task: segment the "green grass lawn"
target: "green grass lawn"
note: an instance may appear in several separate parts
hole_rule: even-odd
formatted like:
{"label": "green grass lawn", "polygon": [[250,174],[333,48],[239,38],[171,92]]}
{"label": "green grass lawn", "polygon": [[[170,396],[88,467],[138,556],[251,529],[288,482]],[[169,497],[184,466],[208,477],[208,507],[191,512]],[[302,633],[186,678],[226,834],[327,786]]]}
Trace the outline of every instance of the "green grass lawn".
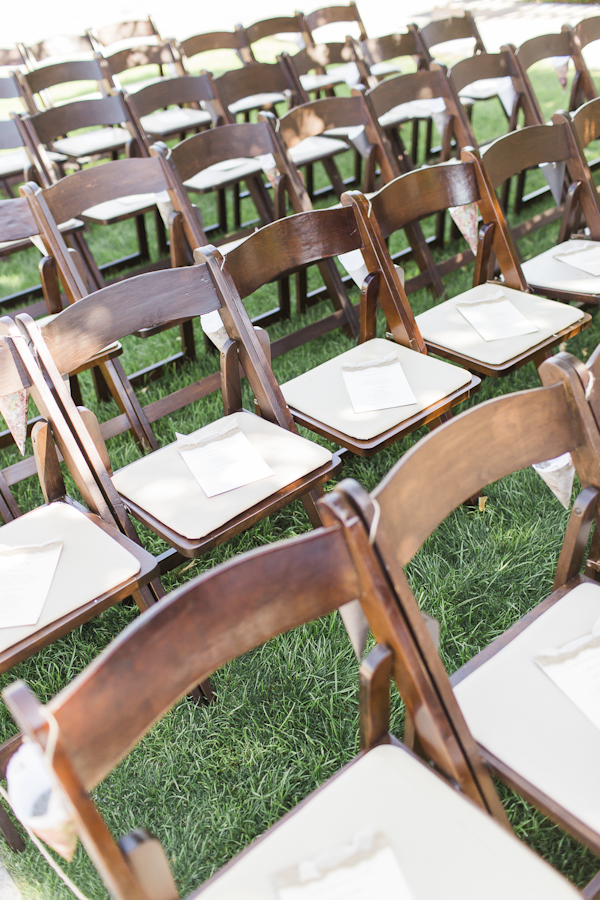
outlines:
{"label": "green grass lawn", "polygon": [[[183,699],[94,793],[99,807],[117,838],[137,825],[153,831],[167,850],[181,894],[186,895],[345,763],[358,751],[357,663],[337,613],[268,643],[213,674],[216,701],[207,709]],[[408,575],[420,605],[441,622],[441,655],[451,673],[548,594],[568,514],[532,470],[525,470],[488,487],[485,512],[460,508],[445,521],[409,566]],[[138,613],[132,603],[112,608],[0,678],[2,688],[17,678],[25,679],[43,702],[51,698],[97,655]],[[595,873],[599,862],[519,798],[498,786],[517,834],[580,886]],[[163,580],[168,591],[242,551],[307,531],[310,526],[301,504],[297,503],[198,560],[174,571]],[[0,855],[26,899],[72,896],[33,847],[15,855],[0,841]],[[283,382],[351,345],[341,333],[334,333],[275,360],[274,373]],[[368,460],[347,458],[341,477],[354,477],[370,491],[404,452],[426,432],[419,432]],[[214,395],[156,424],[156,432],[162,444],[221,415],[220,398]],[[178,349],[175,329],[148,341],[125,339],[124,366],[128,372]],[[134,249],[133,225],[126,223],[111,229],[93,229],[89,237],[94,254],[101,263]],[[0,263],[0,291],[3,295],[36,282],[37,252],[33,249]],[[167,373],[163,379],[143,389],[144,404],[216,368],[216,360],[201,355],[199,360]],[[505,379],[485,381],[471,404],[540,384],[532,363]],[[67,872],[91,899],[108,896],[81,847]],[[503,132],[506,125],[497,100],[477,107],[473,123],[481,141]],[[551,67],[533,74],[548,116],[566,101]],[[520,244],[524,259],[554,244],[559,225],[551,225]],[[128,434],[112,440],[109,446],[115,469],[139,456]],[[571,342],[568,350],[585,359],[600,340],[597,318],[589,329]],[[40,493],[32,480],[17,487],[17,500],[25,511],[40,503]],[[83,377],[84,400],[104,419],[117,412],[111,404],[97,405],[89,378]],[[451,297],[470,286],[471,267],[445,279]],[[275,288],[268,286],[247,304],[251,313],[273,305]],[[8,738],[16,730],[9,713],[0,707],[0,739]],[[401,737],[404,709],[396,694],[393,699],[393,730]],[[295,316],[269,329],[273,339],[300,324]],[[416,313],[435,302],[427,291],[411,296]],[[144,545],[155,554],[166,547],[160,540],[141,529]],[[199,201],[208,222],[214,214],[210,197]],[[2,453],[2,466],[16,457],[14,450]],[[325,303],[309,312],[312,318],[325,313]]]}

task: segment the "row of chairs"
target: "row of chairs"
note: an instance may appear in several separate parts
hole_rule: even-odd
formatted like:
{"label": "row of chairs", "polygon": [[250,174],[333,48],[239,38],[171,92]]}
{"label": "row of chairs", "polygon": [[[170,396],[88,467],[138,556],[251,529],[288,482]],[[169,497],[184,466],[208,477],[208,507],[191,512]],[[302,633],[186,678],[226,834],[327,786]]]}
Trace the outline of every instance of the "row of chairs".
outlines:
{"label": "row of chairs", "polygon": [[[356,481],[345,481],[318,504],[324,526],[308,534],[246,553],[183,586],[137,620],[47,706],[42,706],[23,682],[15,682],[2,694],[20,728],[40,749],[67,802],[71,824],[115,900],[174,900],[179,896],[165,852],[148,831],[139,829],[116,842],[89,794],[178,700],[230,660],[277,635],[335,611],[359,604],[377,643],[361,663],[360,752],[353,761],[200,890],[207,897],[275,896],[274,878],[283,871],[300,864],[315,857],[316,879],[338,865],[338,847],[353,843],[365,825],[384,835],[415,898],[489,896],[598,897],[598,876],[580,893],[511,835],[506,815],[491,779],[492,772],[597,854],[600,848],[595,771],[599,740],[597,729],[562,694],[533,661],[547,648],[591,630],[600,609],[596,531],[585,574],[580,574],[600,492],[600,421],[598,417],[598,350],[585,366],[566,353],[546,361],[540,369],[543,387],[487,401],[437,429],[406,454],[370,496]],[[432,637],[403,571],[425,540],[456,506],[511,472],[566,452],[570,452],[583,488],[572,509],[550,596],[448,680]],[[31,377],[36,398],[49,389],[17,330],[2,338],[2,383],[19,384],[17,359]],[[393,679],[407,708],[404,744],[389,734],[390,683]],[[46,379],[53,376],[51,357],[37,356]],[[51,440],[39,455],[49,461]],[[373,849],[366,835],[359,849]],[[74,421],[67,402],[63,416]],[[63,429],[55,417],[55,436]]]}

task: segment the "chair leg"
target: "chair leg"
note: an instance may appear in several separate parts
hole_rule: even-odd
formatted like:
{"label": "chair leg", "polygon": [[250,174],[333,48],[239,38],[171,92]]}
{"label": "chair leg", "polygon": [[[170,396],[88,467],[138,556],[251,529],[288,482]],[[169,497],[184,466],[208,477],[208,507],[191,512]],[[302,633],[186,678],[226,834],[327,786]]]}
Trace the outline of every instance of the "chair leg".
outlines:
{"label": "chair leg", "polygon": [[16,852],[21,852],[25,850],[25,844],[8,815],[2,804],[0,802],[0,831],[11,849]]}
{"label": "chair leg", "polygon": [[165,257],[169,255],[169,249],[164,224],[161,215],[156,207],[154,211],[155,226],[157,238],[158,253],[160,257]]}
{"label": "chair leg", "polygon": [[182,345],[182,352],[185,359],[196,360],[196,351],[195,340],[192,321],[188,320],[180,325],[180,333]]}
{"label": "chair leg", "polygon": [[227,218],[226,195],[224,187],[217,190],[218,218],[219,228],[226,234],[228,230]]}
{"label": "chair leg", "polygon": [[339,200],[346,189],[346,187],[340,174],[337,166],[333,157],[328,157],[322,161],[327,174],[330,179],[334,191]]}
{"label": "chair leg", "polygon": [[112,395],[121,413],[126,414],[131,424],[132,435],[144,451],[151,449],[158,449],[158,443],[147,418],[118,359],[106,361],[101,366],[102,373],[106,380]]}
{"label": "chair leg", "polygon": [[140,213],[140,215],[135,216],[136,229],[138,244],[140,261],[149,261],[149,250],[144,215]]}
{"label": "chair leg", "polygon": [[301,499],[306,512],[314,528],[322,527],[323,523],[316,504],[321,497],[325,495],[322,487],[318,486],[308,493],[302,496]]}

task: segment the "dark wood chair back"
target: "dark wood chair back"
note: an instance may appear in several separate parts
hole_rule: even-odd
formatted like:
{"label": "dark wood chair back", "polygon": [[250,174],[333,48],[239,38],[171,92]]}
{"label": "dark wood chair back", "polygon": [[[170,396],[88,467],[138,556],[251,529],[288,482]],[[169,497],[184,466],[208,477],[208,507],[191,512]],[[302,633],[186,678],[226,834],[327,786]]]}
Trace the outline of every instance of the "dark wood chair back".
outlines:
{"label": "dark wood chair back", "polygon": [[[191,62],[192,58],[201,54],[221,50],[233,50],[237,56],[239,64],[243,63],[243,50],[245,50],[241,34],[236,31],[231,32],[216,32],[193,35],[177,43],[182,65],[185,71],[192,75]],[[196,71],[195,64],[192,70]]]}
{"label": "dark wood chair back", "polygon": [[463,15],[443,18],[432,21],[421,27],[411,26],[415,31],[415,38],[425,59],[429,62],[433,62],[432,49],[440,44],[455,40],[473,38],[475,42],[473,54],[486,53],[485,47],[474,18],[471,12],[465,11]]}
{"label": "dark wood chair back", "polygon": [[[390,649],[379,649],[378,660],[384,659],[377,680],[364,675],[361,696],[361,727],[364,750],[392,740],[387,734],[389,680],[391,673],[410,711],[416,713],[424,738],[424,755],[469,798],[505,824],[505,818],[488,773],[484,769],[448,685],[443,699],[432,690],[417,641],[400,615],[391,588],[370,553],[369,566],[362,566],[345,543],[341,526],[316,531],[245,554],[214,569],[173,593],[133,624],[44,709],[22,681],[14,683],[3,695],[15,719],[29,738],[47,747],[49,717],[56,723],[58,742],[50,764],[76,810],[79,836],[112,895],[119,900],[141,900],[145,895],[143,873],[136,877],[124,851],[116,843],[88,794],[192,686],[232,659],[278,635],[325,615],[359,596],[377,640]],[[139,670],[151,673],[140,685]],[[161,867],[169,871],[166,860],[161,854]]]}
{"label": "dark wood chair back", "polygon": [[[357,63],[356,43],[348,38],[345,43],[327,43],[310,45],[292,55],[285,53],[277,58],[284,62],[290,74],[290,86],[299,102],[308,102],[310,98],[310,92],[302,85],[301,77],[310,73],[321,75],[327,75],[327,65],[344,65],[350,62]],[[315,90],[314,95],[318,97],[323,93],[330,96],[334,93],[335,81],[331,85]],[[335,69],[330,76],[335,79]]]}
{"label": "dark wood chair back", "polygon": [[0,47],[0,67],[5,68],[21,68],[25,66],[26,58],[23,53],[19,44],[11,47]]}
{"label": "dark wood chair back", "polygon": [[346,5],[336,5],[318,9],[305,16],[307,43],[315,43],[313,32],[318,28],[327,25],[340,22],[345,23],[356,23],[359,31],[359,40],[366,40],[368,36],[357,6],[355,2],[351,2]]}
{"label": "dark wood chair back", "polygon": [[56,63],[37,68],[30,72],[24,72],[19,77],[28,105],[29,111],[32,115],[52,105],[52,96],[48,93],[40,100],[41,93],[59,85],[70,84],[78,82],[95,82],[98,89],[106,95],[110,87],[110,81],[100,59],[93,58],[89,60],[79,60]]}
{"label": "dark wood chair back", "polygon": [[51,58],[61,59],[65,61],[83,56],[92,57],[94,53],[94,47],[88,34],[81,35],[57,35],[43,40],[34,44],[18,44],[21,54],[31,69],[35,68],[39,63]]}
{"label": "dark wood chair back", "polygon": [[600,39],[600,16],[591,16],[585,18],[575,26],[575,34],[581,48],[585,48],[588,44]]}
{"label": "dark wood chair back", "polygon": [[[129,109],[133,108],[138,118],[148,115],[156,111],[174,105],[206,103],[210,107],[219,107],[213,91],[210,78],[206,75],[194,76],[186,75],[160,81],[150,84],[131,94],[127,94],[126,101]],[[216,121],[223,118],[216,108],[214,113]]]}
{"label": "dark wood chair back", "polygon": [[227,114],[229,123],[235,123],[235,116],[228,110],[231,104],[250,96],[266,93],[283,93],[289,90],[289,79],[286,69],[282,63],[278,62],[273,64],[265,63],[253,63],[242,68],[226,72],[213,80],[215,93]]}
{"label": "dark wood chair back", "polygon": [[256,62],[255,49],[254,45],[266,38],[281,34],[295,35],[302,40],[306,29],[303,14],[298,12],[291,16],[278,16],[258,21],[248,26],[236,26],[237,31],[244,46],[243,57],[245,63]]}
{"label": "dark wood chair back", "polygon": [[359,58],[364,62],[364,68],[358,63],[362,78],[362,83],[369,87],[374,87],[380,80],[372,74],[370,70],[372,66],[400,58],[409,56],[417,59],[419,68],[425,66],[426,62],[421,53],[421,48],[415,38],[415,31],[411,29],[404,33],[394,33],[377,38],[368,39],[358,42]]}
{"label": "dark wood chair back", "polygon": [[532,100],[538,116],[538,124],[544,124],[545,119],[528,73],[530,68],[538,62],[559,57],[567,57],[574,62],[575,72],[569,99],[569,110],[574,110],[586,100],[593,99],[597,94],[593,81],[581,52],[581,48],[575,36],[574,28],[565,24],[559,34],[540,35],[525,42],[516,50],[515,56],[522,69],[527,77],[526,83],[532,94]]}
{"label": "dark wood chair back", "polygon": [[184,74],[181,68],[179,58],[172,42],[165,41],[158,44],[138,45],[128,48],[118,50],[113,53],[103,55],[102,58],[115,87],[121,87],[118,76],[137,68],[149,66],[156,66],[160,77],[164,76],[164,66],[172,66],[180,74]]}

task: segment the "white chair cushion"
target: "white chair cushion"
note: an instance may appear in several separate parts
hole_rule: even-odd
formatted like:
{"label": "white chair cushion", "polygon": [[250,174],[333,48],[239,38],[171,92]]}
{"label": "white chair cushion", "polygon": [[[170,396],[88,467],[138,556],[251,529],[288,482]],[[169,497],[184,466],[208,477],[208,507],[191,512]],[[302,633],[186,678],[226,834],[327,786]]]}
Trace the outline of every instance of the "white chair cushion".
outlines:
{"label": "white chair cushion", "polygon": [[277,103],[286,101],[286,96],[281,93],[271,93],[267,92],[248,96],[232,103],[229,107],[231,113],[235,115],[239,113],[254,109],[272,105]]}
{"label": "white chair cushion", "polygon": [[462,300],[472,300],[485,297],[497,292],[497,286],[483,284],[436,306],[417,316],[416,321],[424,339],[489,365],[500,365],[531,349],[557,332],[579,321],[585,315],[582,311],[570,306],[502,286],[502,291],[522,314],[538,327],[539,331],[521,336],[491,341],[485,341],[456,308],[456,303]]}
{"label": "white chair cushion", "polygon": [[83,211],[80,216],[86,220],[108,221],[126,216],[130,216],[150,210],[156,205],[156,193],[132,195],[104,202]]}
{"label": "white chair cushion", "polygon": [[[280,387],[289,406],[324,423],[353,438],[361,440],[369,440],[408,419],[462,387],[468,385],[472,379],[470,373],[461,368],[414,351],[384,339],[375,339],[361,344],[299,376]],[[415,404],[372,412],[355,414],[342,375],[342,366],[383,357],[391,352],[396,353],[417,400]]]}
{"label": "white chair cushion", "polygon": [[509,84],[512,85],[512,80],[510,76],[502,76],[494,78],[480,79],[468,85],[459,92],[459,97],[474,100],[482,100],[491,98],[502,93],[507,90]]}
{"label": "white chair cushion", "polygon": [[383,62],[375,63],[370,66],[371,74],[377,77],[385,75],[398,74],[402,72],[401,66],[387,61],[381,61]]}
{"label": "white chair cushion", "polygon": [[188,539],[202,538],[294,481],[330,462],[332,458],[331,452],[311,441],[303,438],[250,413],[239,412],[210,424],[194,432],[194,437],[222,431],[228,423],[236,423],[275,473],[267,478],[211,498],[206,497],[173,443],[140,459],[117,472],[113,479],[117,490],[163,523]]}
{"label": "white chair cushion", "polygon": [[80,511],[65,502],[56,502],[32,511],[4,525],[0,530],[0,543],[10,546],[19,546],[44,543],[50,540],[60,538],[64,544],[47,599],[38,622],[34,625],[0,629],[0,650],[4,650],[137,575],[141,568],[137,559]]}
{"label": "white chair cushion", "polygon": [[443,98],[437,97],[433,98],[416,100],[398,105],[382,115],[379,119],[379,124],[385,129],[413,119],[422,118],[430,118],[434,113],[439,114],[444,114],[446,109]]}
{"label": "white chair cushion", "polygon": [[175,130],[185,130],[190,128],[208,124],[213,120],[207,111],[184,107],[175,107],[156,112],[142,117],[140,121],[146,133],[160,135],[165,134]]}
{"label": "white chair cushion", "polygon": [[276,900],[275,874],[326,851],[351,842],[357,832],[370,824],[387,838],[415,900],[507,900],[529,900],[534,897],[550,900],[569,900],[580,896],[572,885],[523,844],[454,790],[403,748],[387,745],[374,749],[343,770],[277,826],[270,830],[222,873],[192,896],[209,900]]}
{"label": "white chair cushion", "polygon": [[555,288],[561,290],[587,294],[600,294],[600,277],[593,276],[569,264],[565,260],[555,258],[556,254],[560,253],[562,249],[570,247],[573,242],[567,241],[556,246],[523,263],[522,268],[528,283],[542,287]]}
{"label": "white chair cushion", "polygon": [[127,129],[119,126],[96,129],[74,136],[57,140],[53,142],[54,149],[70,157],[77,158],[122,148],[131,140],[130,135]]}
{"label": "white chair cushion", "polygon": [[348,150],[348,144],[343,141],[338,140],[321,136],[313,136],[306,139],[297,144],[289,150],[289,155],[296,166],[300,166],[323,159],[323,158],[333,156]]}
{"label": "white chair cushion", "polygon": [[31,165],[29,158],[24,148],[0,154],[0,177],[6,177],[12,175],[16,175],[20,174]]}
{"label": "white chair cushion", "polygon": [[262,165],[255,159],[238,158],[230,160],[208,167],[187,180],[184,185],[188,190],[199,191],[213,190],[223,185],[238,181],[254,175],[260,175],[263,171]]}
{"label": "white chair cushion", "polygon": [[455,694],[468,724],[476,740],[501,760],[600,834],[600,782],[597,774],[600,755],[600,731],[553,682],[534,661],[535,656],[550,647],[558,647],[589,632],[600,613],[600,586],[586,583],[578,586],[531,623],[523,632],[476,670],[455,686]]}

